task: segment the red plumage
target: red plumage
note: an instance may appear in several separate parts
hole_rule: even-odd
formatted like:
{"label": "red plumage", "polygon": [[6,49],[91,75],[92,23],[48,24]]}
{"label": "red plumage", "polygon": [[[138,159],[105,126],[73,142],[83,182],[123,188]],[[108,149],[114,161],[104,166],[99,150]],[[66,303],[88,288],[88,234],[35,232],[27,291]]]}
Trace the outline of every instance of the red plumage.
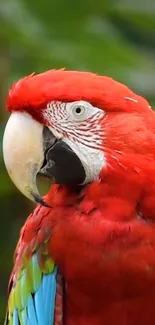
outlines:
{"label": "red plumage", "polygon": [[89,73],[59,70],[60,71],[50,71],[40,75],[32,75],[21,80],[15,84],[9,94],[7,106],[10,111],[17,110],[25,110],[38,120],[43,122],[42,111],[50,100],[64,101],[86,100],[100,108],[105,110],[106,114],[102,124],[104,135],[103,147],[107,163],[101,171],[100,180],[84,186],[83,190],[79,193],[72,187],[54,185],[46,197],[46,202],[50,204],[52,208],[39,207],[28,219],[21,234],[21,241],[25,246],[39,236],[41,240],[46,237],[47,230],[52,232],[49,244],[49,249],[67,283],[65,309],[65,325],[153,325],[155,321],[155,186],[155,115],[144,98],[136,95],[125,86],[109,78],[99,76]]}
{"label": "red plumage", "polygon": [[[131,110],[136,111],[148,111],[148,104],[145,99],[135,94],[126,86],[106,76],[100,76],[89,72],[71,71],[67,71],[62,69],[60,70],[51,70],[38,75],[33,74],[20,80],[11,87],[7,101],[7,106],[9,111],[16,110],[27,110],[34,114],[38,114],[38,111],[45,108],[48,102],[53,101],[58,101],[67,102],[79,100],[86,100],[100,108],[108,111],[131,112]],[[127,100],[125,97],[130,97],[137,101],[137,105],[132,101]]]}

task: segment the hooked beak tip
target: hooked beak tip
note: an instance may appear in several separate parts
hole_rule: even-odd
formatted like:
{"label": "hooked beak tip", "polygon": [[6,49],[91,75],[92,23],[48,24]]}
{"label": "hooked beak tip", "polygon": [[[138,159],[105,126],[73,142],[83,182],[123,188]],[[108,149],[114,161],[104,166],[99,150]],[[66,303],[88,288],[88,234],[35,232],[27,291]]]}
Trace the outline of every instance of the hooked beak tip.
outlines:
{"label": "hooked beak tip", "polygon": [[31,193],[32,196],[36,203],[38,203],[45,207],[49,207],[48,208],[52,206],[48,205],[48,203],[46,203],[40,195],[33,193]]}
{"label": "hooked beak tip", "polygon": [[9,175],[13,182],[20,191],[28,198],[44,206],[48,207],[49,206],[40,196],[36,184],[36,177],[41,167],[44,160],[43,135],[43,126],[38,122],[32,119],[28,114],[20,112],[13,112],[10,117],[7,123],[4,134],[3,141],[3,151],[4,161]]}

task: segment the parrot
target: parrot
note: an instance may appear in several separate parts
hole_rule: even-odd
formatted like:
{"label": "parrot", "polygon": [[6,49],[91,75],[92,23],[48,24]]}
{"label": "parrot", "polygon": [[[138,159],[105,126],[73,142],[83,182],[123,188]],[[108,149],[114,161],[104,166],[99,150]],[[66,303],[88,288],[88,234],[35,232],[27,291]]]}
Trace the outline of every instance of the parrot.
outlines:
{"label": "parrot", "polygon": [[[149,325],[155,325],[155,113],[146,99],[135,93],[127,86],[109,77],[90,72],[61,69],[53,69],[38,74],[34,73],[25,77],[14,83],[8,93],[6,105],[10,115],[5,128],[3,140],[3,153],[5,165],[11,180],[23,195],[36,203],[36,207],[27,219],[20,232],[20,236],[14,255],[14,265],[9,281],[5,325]],[[50,182],[50,188],[47,194],[42,197],[37,186],[37,177]]]}

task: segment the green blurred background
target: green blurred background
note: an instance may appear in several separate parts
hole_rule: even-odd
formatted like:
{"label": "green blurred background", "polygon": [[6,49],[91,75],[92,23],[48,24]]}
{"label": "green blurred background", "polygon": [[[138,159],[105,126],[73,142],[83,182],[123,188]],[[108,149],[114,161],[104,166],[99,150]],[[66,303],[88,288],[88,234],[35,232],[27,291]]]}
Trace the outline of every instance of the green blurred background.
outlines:
{"label": "green blurred background", "polygon": [[[80,0],[76,1],[70,0],[36,0],[0,0],[0,138],[1,144],[5,124],[8,117],[5,107],[5,102],[8,90],[12,82],[32,72],[40,72],[48,69],[64,67],[71,69],[85,70],[108,75],[128,85],[134,90],[147,98],[155,108],[155,0]],[[12,265],[12,256],[19,234],[19,230],[28,214],[33,209],[34,205],[21,195],[11,182],[6,172],[3,161],[2,150],[0,150],[0,218],[1,222],[0,233],[0,325],[3,321],[7,296],[7,284]]]}

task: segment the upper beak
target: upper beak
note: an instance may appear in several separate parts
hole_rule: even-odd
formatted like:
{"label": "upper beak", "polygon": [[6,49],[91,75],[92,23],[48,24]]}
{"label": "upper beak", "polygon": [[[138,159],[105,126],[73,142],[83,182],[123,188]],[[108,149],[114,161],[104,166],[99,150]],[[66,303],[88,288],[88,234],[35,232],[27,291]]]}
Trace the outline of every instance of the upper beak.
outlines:
{"label": "upper beak", "polygon": [[[47,205],[42,198],[41,198],[36,185],[36,177],[40,170],[43,164],[44,160],[44,150],[43,133],[44,127],[39,123],[33,119],[28,114],[21,112],[13,112],[10,117],[7,123],[4,134],[3,143],[3,149],[4,161],[9,175],[13,182],[22,193],[28,198],[36,202],[38,202],[44,205]],[[52,141],[54,142],[54,138]]]}

